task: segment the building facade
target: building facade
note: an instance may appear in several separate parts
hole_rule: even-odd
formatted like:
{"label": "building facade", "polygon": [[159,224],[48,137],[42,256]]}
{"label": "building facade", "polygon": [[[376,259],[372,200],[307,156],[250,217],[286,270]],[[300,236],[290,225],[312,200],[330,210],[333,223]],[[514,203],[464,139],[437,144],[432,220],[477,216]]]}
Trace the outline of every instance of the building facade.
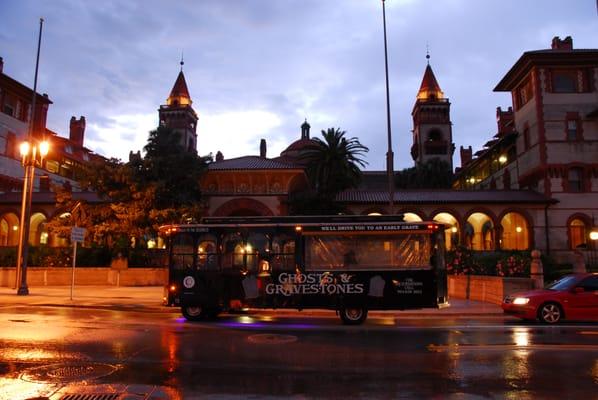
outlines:
{"label": "building facade", "polygon": [[197,128],[198,116],[192,106],[192,100],[188,90],[182,67],[183,62],[181,62],[181,69],[165,105],[161,105],[159,109],[159,123],[160,125],[171,129],[179,134],[181,147],[187,151],[197,152]]}
{"label": "building facade", "polygon": [[453,169],[452,157],[454,152],[454,145],[452,141],[452,124],[450,118],[450,101],[445,96],[439,85],[431,67],[428,62],[412,112],[413,124],[413,142],[411,153],[416,165],[427,162],[434,158],[444,161]]}
{"label": "building facade", "polygon": [[589,236],[592,231],[597,231],[598,205],[598,49],[574,49],[572,37],[562,39],[555,37],[550,49],[525,52],[496,86],[495,91],[511,92],[513,104],[507,111],[497,110],[498,132],[473,159],[467,149],[462,149],[462,166],[453,185],[457,189],[479,189],[534,190],[554,200],[547,210],[549,233],[537,243],[562,260],[570,257],[572,251],[578,249],[594,252],[598,243]]}
{"label": "building facade", "polygon": [[[84,146],[84,139],[86,123],[85,117],[77,118],[73,116],[70,121],[70,130],[68,138],[60,136],[46,127],[47,113],[52,102],[46,94],[36,93],[36,108],[31,132],[33,140],[38,141],[47,140],[50,145],[50,153],[36,166],[32,204],[29,243],[34,244],[58,244],[60,240],[49,236],[44,227],[46,220],[66,210],[56,210],[54,194],[51,190],[52,185],[62,185],[76,192],[80,192],[76,178],[79,170],[92,159],[100,157]],[[17,246],[24,171],[19,150],[19,144],[28,138],[32,108],[33,90],[4,73],[4,61],[0,57],[0,246]],[[81,195],[89,197],[89,194],[78,194],[74,197]]]}

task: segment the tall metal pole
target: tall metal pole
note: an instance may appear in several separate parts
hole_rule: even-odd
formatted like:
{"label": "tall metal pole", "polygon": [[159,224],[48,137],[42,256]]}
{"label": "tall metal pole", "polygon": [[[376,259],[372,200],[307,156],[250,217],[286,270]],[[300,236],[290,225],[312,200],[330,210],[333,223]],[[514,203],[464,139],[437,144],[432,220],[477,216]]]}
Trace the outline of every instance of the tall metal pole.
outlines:
{"label": "tall metal pole", "polygon": [[389,204],[389,213],[393,213],[394,193],[394,163],[393,161],[394,157],[392,149],[391,136],[391,123],[390,110],[389,87],[388,61],[387,50],[386,22],[385,13],[385,0],[382,0],[383,17],[384,39],[385,70],[386,82],[386,97],[387,119],[387,137],[388,147],[386,157],[386,161],[388,180]]}
{"label": "tall metal pole", "polygon": [[37,84],[41,42],[43,24],[44,20],[40,17],[40,22],[37,51],[31,112],[27,139],[31,148],[31,153],[24,156],[25,176],[23,191],[23,196],[21,218],[20,226],[21,230],[19,237],[20,238],[18,255],[17,260],[17,268],[20,279],[20,285],[17,291],[17,295],[29,295],[27,283],[27,270],[28,246],[30,222],[31,204],[35,171],[36,151],[36,146],[33,145],[33,133],[35,117],[37,90]]}

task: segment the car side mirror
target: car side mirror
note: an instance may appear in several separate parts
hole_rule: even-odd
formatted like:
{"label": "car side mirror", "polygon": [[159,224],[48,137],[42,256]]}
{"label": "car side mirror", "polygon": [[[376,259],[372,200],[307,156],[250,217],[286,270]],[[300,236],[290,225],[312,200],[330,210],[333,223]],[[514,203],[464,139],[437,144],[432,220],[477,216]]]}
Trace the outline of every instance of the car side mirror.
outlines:
{"label": "car side mirror", "polygon": [[582,293],[586,290],[582,287],[576,287],[573,289],[573,293],[576,294]]}

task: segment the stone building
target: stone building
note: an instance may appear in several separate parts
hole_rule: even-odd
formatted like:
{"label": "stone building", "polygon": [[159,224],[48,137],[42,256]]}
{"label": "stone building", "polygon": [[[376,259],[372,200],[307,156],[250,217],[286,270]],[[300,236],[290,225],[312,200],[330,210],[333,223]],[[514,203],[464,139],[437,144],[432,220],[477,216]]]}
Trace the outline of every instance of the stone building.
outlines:
{"label": "stone building", "polygon": [[[497,109],[497,132],[481,151],[472,154],[471,146],[460,149],[461,161],[452,190],[402,190],[394,192],[394,209],[389,211],[385,171],[366,171],[360,187],[340,194],[338,199],[352,214],[385,213],[404,213],[407,220],[436,220],[447,224],[446,238],[447,248],[462,244],[475,250],[515,249],[520,250],[536,248],[549,253],[562,262],[572,262],[573,249],[586,246],[587,257],[595,253],[596,244],[590,240],[590,232],[595,229],[594,215],[598,210],[598,124],[598,50],[573,50],[571,37],[564,40],[554,38],[552,49],[525,52],[496,87],[496,91],[511,91],[514,105],[506,110]],[[296,157],[310,140],[302,126],[302,136],[276,158],[249,156],[230,160],[218,159],[201,182],[210,206],[207,211],[212,215],[262,215],[285,214],[289,194],[306,184]],[[411,154],[416,164],[438,157],[452,165],[453,143],[449,103],[428,63],[425,69],[413,110],[413,143]],[[288,174],[285,188],[272,203],[271,192],[256,189],[267,185],[253,182],[273,182],[263,177],[268,166],[270,173],[284,171]],[[285,158],[291,153],[295,159]]]}
{"label": "stone building", "polygon": [[580,248],[594,253],[598,243],[590,239],[590,232],[597,231],[598,203],[598,49],[574,49],[572,37],[562,39],[555,37],[552,41],[551,49],[525,52],[495,87],[495,91],[510,92],[514,103],[507,111],[497,108],[498,133],[472,158],[470,149],[461,149],[462,166],[453,185],[455,189],[533,190],[553,200],[546,210],[544,218],[548,227],[546,234],[537,237],[536,245],[563,260],[570,258],[571,251]]}
{"label": "stone building", "polygon": [[[84,138],[86,122],[84,117],[77,118],[73,116],[70,120],[69,138],[62,137],[46,127],[47,113],[52,102],[46,94],[36,94],[36,107],[32,129],[32,139],[37,141],[46,140],[50,145],[50,151],[35,170],[34,190],[32,204],[29,240],[31,244],[60,244],[49,236],[43,226],[48,219],[66,210],[56,210],[54,194],[50,191],[52,185],[63,185],[70,188],[75,192],[79,192],[76,177],[78,169],[95,157],[100,157],[84,146]],[[24,173],[19,150],[20,143],[27,139],[32,111],[33,90],[4,73],[4,62],[0,57],[0,246],[17,246]],[[91,200],[94,196],[89,193],[76,193],[74,197],[83,196]]]}

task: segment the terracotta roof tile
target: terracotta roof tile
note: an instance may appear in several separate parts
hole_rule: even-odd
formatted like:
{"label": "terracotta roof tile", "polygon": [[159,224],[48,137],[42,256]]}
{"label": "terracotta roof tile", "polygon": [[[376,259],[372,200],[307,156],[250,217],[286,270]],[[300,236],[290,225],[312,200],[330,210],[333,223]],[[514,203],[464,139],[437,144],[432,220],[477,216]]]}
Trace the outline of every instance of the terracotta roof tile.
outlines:
{"label": "terracotta roof tile", "polygon": [[211,163],[207,166],[210,171],[223,170],[254,170],[277,169],[299,169],[300,167],[294,164],[274,160],[257,156],[245,156],[237,158],[228,159]]}
{"label": "terracotta roof tile", "polygon": [[[482,190],[472,191],[452,190],[448,189],[446,190],[402,190],[394,192],[394,202],[398,204],[438,204],[461,203],[528,203],[545,204],[554,202],[554,200],[539,193],[534,191],[524,190]],[[380,191],[363,191],[351,190],[340,193],[337,197],[337,201],[348,203],[384,203],[388,202],[388,192]]]}

